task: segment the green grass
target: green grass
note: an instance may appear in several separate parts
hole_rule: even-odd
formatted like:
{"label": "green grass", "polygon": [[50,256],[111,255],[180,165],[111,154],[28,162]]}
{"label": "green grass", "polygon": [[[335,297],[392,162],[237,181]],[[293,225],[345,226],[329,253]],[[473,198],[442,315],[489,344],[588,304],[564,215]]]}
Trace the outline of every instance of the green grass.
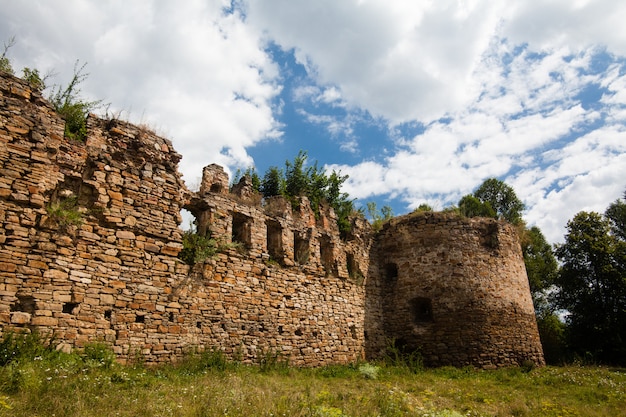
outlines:
{"label": "green grass", "polygon": [[[282,361],[264,362],[264,366],[251,366],[228,362],[218,349],[191,356],[181,364],[148,369],[142,365],[124,366],[114,363],[104,345],[96,344],[80,354],[63,354],[50,349],[35,349],[31,345],[23,345],[36,356],[18,352],[0,370],[0,416],[268,416],[439,416],[626,416],[626,371],[601,367],[549,367],[533,369],[514,368],[489,371],[469,369],[445,368],[417,371],[405,367],[380,364],[359,364],[311,369],[288,368]],[[14,340],[12,345],[0,345],[16,352]]]}

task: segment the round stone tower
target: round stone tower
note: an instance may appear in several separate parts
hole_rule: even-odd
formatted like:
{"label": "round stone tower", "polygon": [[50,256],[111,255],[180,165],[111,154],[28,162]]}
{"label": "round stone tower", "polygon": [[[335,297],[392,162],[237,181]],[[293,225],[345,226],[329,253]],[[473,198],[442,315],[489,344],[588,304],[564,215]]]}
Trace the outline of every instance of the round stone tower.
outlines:
{"label": "round stone tower", "polygon": [[368,297],[372,300],[366,310],[367,351],[369,357],[376,357],[392,342],[403,351],[420,351],[426,365],[433,366],[453,365],[460,366],[470,365],[485,368],[518,365],[528,361],[543,366],[544,361],[526,272],[520,246],[515,228],[506,222],[481,218],[464,218],[449,214],[426,212],[399,217],[388,222],[378,234],[371,259],[372,267],[367,286]]}

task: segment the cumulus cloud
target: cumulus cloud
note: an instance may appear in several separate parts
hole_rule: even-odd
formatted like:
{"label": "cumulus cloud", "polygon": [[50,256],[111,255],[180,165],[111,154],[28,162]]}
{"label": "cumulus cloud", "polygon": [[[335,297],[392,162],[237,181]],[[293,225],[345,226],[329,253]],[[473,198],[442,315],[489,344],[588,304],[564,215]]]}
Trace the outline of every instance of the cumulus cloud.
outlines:
{"label": "cumulus cloud", "polygon": [[253,163],[246,149],[261,141],[281,136],[280,125],[275,119],[273,101],[280,91],[277,66],[269,57],[258,34],[245,24],[239,12],[224,9],[231,7],[231,1],[139,2],[42,1],[14,2],[2,0],[0,16],[3,23],[0,34],[5,40],[15,33],[18,43],[14,49],[15,66],[37,67],[42,70],[53,69],[57,74],[54,82],[63,83],[70,79],[74,60],[88,63],[89,78],[83,89],[85,94],[111,103],[111,112],[121,112],[132,121],[144,123],[171,137],[177,150],[184,155],[180,168],[189,182],[201,175],[201,168],[209,162],[245,166]]}
{"label": "cumulus cloud", "polygon": [[[400,202],[409,210],[425,202],[439,209],[453,203],[493,175],[511,184],[527,205],[526,220],[540,226],[550,241],[561,240],[566,221],[578,210],[602,210],[626,189],[626,74],[626,3],[609,0],[533,0],[511,3],[493,0],[418,2],[395,0],[241,0],[191,0],[183,2],[138,1],[34,0],[27,2],[0,0],[0,38],[17,35],[18,44],[11,52],[16,67],[55,68],[58,82],[69,80],[75,58],[88,63],[89,81],[83,91],[91,98],[102,98],[131,119],[166,131],[183,157],[181,169],[190,183],[200,176],[201,167],[211,162],[242,168],[254,164],[249,151],[265,141],[280,138],[287,129],[281,123],[287,105],[302,123],[324,127],[339,152],[331,154],[340,161],[329,167],[350,175],[345,190],[357,199],[379,198]],[[299,65],[296,76],[292,64],[280,61],[271,49],[279,48]],[[288,137],[283,142],[295,142],[305,150],[308,138]],[[371,126],[381,138],[364,138],[361,133]],[[341,163],[338,153],[351,155]]]}

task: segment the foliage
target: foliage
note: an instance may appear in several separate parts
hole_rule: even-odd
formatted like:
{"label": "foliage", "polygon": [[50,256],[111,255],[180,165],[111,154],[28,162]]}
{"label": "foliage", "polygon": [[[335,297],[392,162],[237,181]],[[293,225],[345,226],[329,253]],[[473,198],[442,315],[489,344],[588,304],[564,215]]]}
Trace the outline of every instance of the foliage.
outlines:
{"label": "foliage", "polygon": [[68,138],[81,141],[85,139],[87,134],[86,125],[86,119],[89,113],[100,106],[101,101],[86,101],[79,96],[81,92],[79,86],[89,75],[83,73],[86,63],[79,67],[79,62],[77,61],[74,68],[74,73],[72,79],[66,87],[56,86],[49,99],[54,108],[66,121],[65,130],[65,136]]}
{"label": "foliage", "polygon": [[539,227],[534,226],[529,229],[523,229],[521,240],[522,251],[530,286],[531,292],[534,296],[550,287],[553,283],[558,269],[558,265],[551,246],[546,240]]}
{"label": "foliage", "polygon": [[517,196],[513,188],[502,181],[495,178],[489,178],[472,194],[484,203],[489,203],[491,207],[495,211],[498,218],[502,218],[514,224],[520,223],[522,219],[522,212],[525,208],[523,203]]}
{"label": "foliage", "polygon": [[465,195],[459,202],[459,210],[462,215],[468,217],[496,217],[496,213],[489,202],[484,202],[472,195]]}
{"label": "foliage", "polygon": [[367,213],[371,221],[373,231],[379,231],[384,223],[393,218],[393,211],[391,207],[386,205],[382,207],[379,211],[375,202],[367,202],[366,207]]}
{"label": "foliage", "polygon": [[231,190],[233,185],[238,184],[243,177],[247,177],[251,180],[254,191],[261,192],[261,180],[259,176],[254,167],[250,167],[243,171],[239,169],[235,172],[231,185]]}
{"label": "foliage", "polygon": [[22,333],[6,332],[0,341],[0,366],[5,366],[15,361],[30,360],[54,352],[51,346],[51,339],[42,336],[37,330],[26,333]]}
{"label": "foliage", "polygon": [[317,162],[310,166],[305,166],[309,155],[304,151],[300,151],[293,161],[286,161],[284,171],[274,166],[269,168],[264,175],[259,188],[265,198],[281,195],[290,200],[293,207],[297,208],[299,201],[298,197],[307,197],[315,214],[320,215],[320,207],[321,203],[327,203],[335,212],[340,233],[344,236],[350,231],[351,225],[348,217],[354,213],[353,202],[346,193],[341,192],[341,185],[347,180],[348,176],[343,176],[334,170],[330,175],[324,169],[319,167]]}
{"label": "foliage", "polygon": [[609,207],[604,216],[594,212],[581,212],[568,222],[565,243],[557,246],[556,255],[562,264],[555,281],[558,291],[556,301],[558,306],[568,312],[567,321],[567,339],[574,352],[584,357],[589,357],[596,361],[620,364],[626,364],[626,242],[624,238],[624,202],[619,200]]}
{"label": "foliage", "polygon": [[23,79],[29,83],[31,87],[37,90],[43,90],[46,88],[45,81],[46,76],[42,78],[38,70],[36,69],[31,69],[26,66],[23,70],[23,75],[22,79]]}
{"label": "foliage", "polygon": [[52,220],[63,229],[69,226],[80,226],[83,221],[83,216],[78,207],[78,201],[76,197],[69,197],[50,204],[47,208],[47,213]]}
{"label": "foliage", "polygon": [[13,75],[14,73],[11,63],[7,55],[9,49],[15,45],[15,38],[13,35],[8,41],[4,42],[2,55],[0,57],[0,72],[5,72]]}
{"label": "foliage", "polygon": [[31,353],[0,368],[0,415],[19,417],[38,415],[85,416],[117,415],[122,416],[149,416],[156,415],[201,416],[225,415],[232,416],[280,415],[295,416],[470,416],[589,416],[622,415],[626,405],[626,374],[621,370],[593,367],[545,367],[533,369],[511,368],[487,371],[470,368],[442,368],[414,373],[408,368],[391,366],[382,363],[371,366],[378,369],[376,379],[364,377],[358,364],[313,369],[284,367],[264,371],[258,366],[229,363],[220,351],[211,350],[185,358],[181,363],[147,368],[135,365],[90,366],[94,359],[107,357],[105,345],[100,345],[91,352],[64,354],[47,345],[42,348],[28,349]]}
{"label": "foliage", "polygon": [[264,197],[269,197],[283,195],[286,193],[284,179],[284,174],[278,167],[272,166],[265,173],[263,178],[261,182],[261,191]]}
{"label": "foliage", "polygon": [[115,354],[109,345],[101,342],[93,342],[95,343],[90,343],[85,346],[83,352],[83,359],[88,366],[93,367],[99,367],[107,369],[111,368],[115,362],[116,357]]}
{"label": "foliage", "polygon": [[388,366],[407,369],[411,372],[416,373],[423,371],[424,367],[423,358],[419,350],[411,349],[407,349],[399,344],[395,339],[390,339],[388,341],[383,362]]}
{"label": "foliage", "polygon": [[184,231],[182,241],[183,247],[178,256],[179,258],[189,265],[193,265],[215,256],[218,251],[218,245],[215,239],[213,239],[209,236],[203,236],[199,234],[193,229]]}
{"label": "foliage", "polygon": [[415,212],[430,212],[434,211],[432,207],[429,205],[425,203],[421,203],[414,211]]}
{"label": "foliage", "polygon": [[378,366],[367,363],[363,363],[365,364],[360,365],[358,369],[359,372],[364,378],[369,379],[377,379],[381,368]]}
{"label": "foliage", "polygon": [[559,318],[555,313],[549,310],[542,310],[537,316],[537,324],[545,360],[549,364],[559,365],[565,363],[567,357],[565,333],[566,329],[566,325]]}

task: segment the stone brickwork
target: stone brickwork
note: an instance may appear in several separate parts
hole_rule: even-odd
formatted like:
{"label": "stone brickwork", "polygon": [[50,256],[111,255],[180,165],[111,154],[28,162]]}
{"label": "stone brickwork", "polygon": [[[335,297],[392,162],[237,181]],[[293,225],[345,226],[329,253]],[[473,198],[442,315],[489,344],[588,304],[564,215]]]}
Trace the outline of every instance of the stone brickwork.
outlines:
{"label": "stone brickwork", "polygon": [[[340,239],[333,210],[325,206],[315,215],[304,197],[295,208],[283,198],[262,199],[246,177],[229,189],[228,176],[219,165],[206,166],[198,193],[188,191],[177,170],[180,157],[169,142],[146,129],[120,121],[88,117],[88,139],[83,143],[63,139],[64,122],[39,93],[20,80],[5,74],[0,76],[0,324],[2,331],[37,328],[54,334],[60,349],[70,350],[98,340],[110,343],[121,361],[137,356],[151,364],[179,359],[186,351],[218,348],[234,358],[253,363],[269,354],[280,353],[294,365],[317,366],[379,357],[391,338],[410,348],[420,348],[430,364],[474,365],[484,367],[514,364],[526,360],[543,363],[526,276],[514,230],[502,223],[428,215],[425,222],[412,217],[395,219],[376,235],[362,217],[353,218],[353,233]],[[183,247],[180,212],[184,207],[194,215],[198,233],[211,236],[220,246],[215,256],[190,266],[177,258]]]}
{"label": "stone brickwork", "polygon": [[[366,330],[395,341],[398,348],[410,351],[419,349],[426,363],[432,366],[452,365],[457,366],[470,365],[485,368],[516,365],[528,361],[543,365],[543,358],[528,281],[516,232],[510,224],[492,219],[470,219],[439,213],[416,213],[403,217],[397,218],[386,224],[379,235],[373,252],[378,270],[368,282],[368,296],[378,302],[366,314],[366,321],[375,324]],[[368,349],[374,352],[384,347],[372,345]]]}

